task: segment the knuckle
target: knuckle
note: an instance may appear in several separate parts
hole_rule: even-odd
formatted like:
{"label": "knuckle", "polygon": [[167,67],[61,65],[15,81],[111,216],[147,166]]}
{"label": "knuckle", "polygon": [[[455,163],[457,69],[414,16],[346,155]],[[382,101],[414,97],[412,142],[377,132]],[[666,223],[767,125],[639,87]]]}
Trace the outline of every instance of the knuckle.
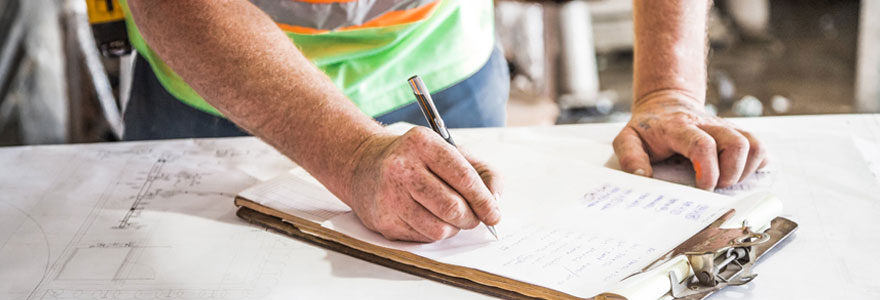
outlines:
{"label": "knuckle", "polygon": [[465,216],[465,212],[462,205],[458,202],[450,199],[446,201],[442,201],[439,208],[439,212],[442,218],[446,220],[455,221],[459,220]]}
{"label": "knuckle", "polygon": [[477,194],[471,202],[470,200],[470,205],[474,211],[477,215],[484,216],[490,213],[493,208],[492,207],[493,204],[492,201]]}
{"label": "knuckle", "polygon": [[669,125],[681,126],[698,123],[700,118],[689,111],[676,111],[669,114],[668,121]]}
{"label": "knuckle", "polygon": [[451,178],[446,179],[449,184],[463,196],[469,195],[473,191],[476,186],[474,177],[479,177],[479,175],[474,176],[465,168],[456,167],[450,172]]}
{"label": "knuckle", "polygon": [[411,129],[405,133],[405,137],[410,140],[421,141],[426,140],[432,132],[428,129],[426,127],[420,126],[416,126]]}
{"label": "knuckle", "polygon": [[707,137],[699,137],[694,139],[691,143],[691,151],[695,153],[704,153],[713,150],[717,147],[715,140],[711,138]]}
{"label": "knuckle", "polygon": [[744,153],[748,151],[749,147],[749,141],[744,137],[738,137],[724,143],[719,147],[727,151],[731,151],[739,153]]}
{"label": "knuckle", "polygon": [[481,179],[478,180],[479,176],[474,176],[468,170],[464,169],[457,170],[457,177],[460,178],[460,183],[462,187],[469,191],[475,191],[479,186],[477,185],[482,183]]}
{"label": "knuckle", "polygon": [[691,121],[695,117],[691,112],[687,111],[678,110],[678,111],[671,112],[670,115],[673,119],[677,120],[686,121]]}

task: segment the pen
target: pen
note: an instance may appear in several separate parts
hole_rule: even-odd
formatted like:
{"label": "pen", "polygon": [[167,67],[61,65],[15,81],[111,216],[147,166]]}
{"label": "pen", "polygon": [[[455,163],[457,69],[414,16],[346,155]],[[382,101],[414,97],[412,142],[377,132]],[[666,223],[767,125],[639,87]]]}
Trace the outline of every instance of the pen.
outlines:
{"label": "pen", "polygon": [[[415,75],[407,79],[419,104],[419,106],[431,128],[450,144],[456,146],[435,106],[431,96],[424,83],[418,75]],[[499,238],[496,229],[490,225],[486,225],[486,227],[493,236],[498,240]]]}

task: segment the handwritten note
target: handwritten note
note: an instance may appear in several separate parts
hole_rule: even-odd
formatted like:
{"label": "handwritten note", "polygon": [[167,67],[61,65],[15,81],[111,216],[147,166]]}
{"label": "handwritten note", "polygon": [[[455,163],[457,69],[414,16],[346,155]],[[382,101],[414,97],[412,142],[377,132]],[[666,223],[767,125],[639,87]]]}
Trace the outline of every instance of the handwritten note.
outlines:
{"label": "handwritten note", "polygon": [[470,144],[470,152],[486,159],[504,174],[506,187],[501,199],[502,221],[496,227],[501,237],[501,241],[495,241],[483,226],[461,232],[453,238],[429,244],[390,241],[364,227],[353,213],[342,211],[340,202],[327,193],[306,193],[317,197],[324,196],[307,205],[298,200],[277,208],[284,210],[331,211],[323,226],[375,245],[407,251],[444,263],[469,267],[561,291],[578,297],[590,297],[613,288],[624,277],[634,272],[690,237],[734,205],[736,199],[692,188],[603,168],[572,158],[591,151],[586,144],[556,142],[553,149],[531,147],[535,139],[521,141],[503,140]]}
{"label": "handwritten note", "polygon": [[[498,225],[501,241],[495,241],[480,227],[471,231],[465,231],[450,239],[431,244],[424,244],[388,241],[378,235],[363,228],[353,214],[341,215],[326,222],[324,226],[381,246],[412,252],[441,262],[472,267],[503,276],[559,290],[576,296],[589,297],[601,293],[697,232],[727,209],[727,199],[709,193],[690,189],[677,193],[668,193],[640,184],[625,183],[614,179],[622,178],[640,180],[625,174],[607,174],[612,180],[589,189],[579,197],[563,200],[505,198],[505,201],[529,201],[533,206],[548,205],[556,206],[553,214],[529,216],[529,210],[505,211],[507,222]],[[615,172],[594,169],[593,172]],[[695,193],[704,197],[694,197]]]}

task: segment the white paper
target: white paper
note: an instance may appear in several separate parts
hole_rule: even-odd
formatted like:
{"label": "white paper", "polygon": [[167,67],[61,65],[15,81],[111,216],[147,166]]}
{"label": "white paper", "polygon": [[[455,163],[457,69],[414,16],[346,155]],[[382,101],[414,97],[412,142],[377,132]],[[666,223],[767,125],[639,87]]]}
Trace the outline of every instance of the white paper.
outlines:
{"label": "white paper", "polygon": [[239,195],[246,199],[260,199],[260,204],[290,213],[295,216],[319,223],[323,222],[350,211],[350,208],[343,203],[331,193],[301,169],[298,169],[294,172],[285,174],[251,188],[242,191]]}
{"label": "white paper", "polygon": [[[482,226],[437,243],[427,244],[389,241],[364,227],[353,213],[340,214],[322,225],[353,237],[381,246],[408,251],[441,262],[466,266],[562,291],[579,297],[590,297],[612,288],[624,277],[635,272],[697,232],[729,209],[736,207],[734,199],[691,188],[593,166],[583,162],[573,162],[570,156],[558,153],[589,153],[596,144],[530,136],[526,138],[510,136],[492,140],[474,138],[479,143],[469,144],[470,138],[460,139],[470,150],[501,170],[507,184],[502,200],[503,221],[497,227],[502,239],[496,242]],[[295,214],[297,202],[277,208]],[[552,150],[533,146],[533,144],[556,145]],[[277,203],[275,198],[268,201],[256,198],[261,204]],[[323,199],[319,203],[332,203],[332,199]],[[304,205],[302,209],[315,209]]]}
{"label": "white paper", "polygon": [[874,178],[880,183],[880,141],[876,142],[872,142],[863,138],[853,137],[853,142],[856,147],[861,153],[867,168],[870,170]]}

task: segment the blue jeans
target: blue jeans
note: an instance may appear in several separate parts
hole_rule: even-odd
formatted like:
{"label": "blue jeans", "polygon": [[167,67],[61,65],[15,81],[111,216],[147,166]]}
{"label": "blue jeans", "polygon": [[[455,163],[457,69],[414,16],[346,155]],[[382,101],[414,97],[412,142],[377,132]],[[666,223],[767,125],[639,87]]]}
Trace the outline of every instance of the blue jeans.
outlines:
{"label": "blue jeans", "polygon": [[[139,56],[135,67],[133,84],[129,102],[124,113],[125,130],[123,139],[128,140],[244,136],[249,134],[227,119],[203,112],[181,102],[167,92],[159,82],[146,60]],[[506,105],[509,89],[509,77],[507,65],[500,50],[496,48],[485,65],[472,76],[444,90],[432,94],[436,106],[448,127],[475,127],[504,126],[506,117]],[[428,125],[416,103],[411,103],[376,118],[380,122],[387,124],[402,121],[417,124]]]}
{"label": "blue jeans", "polygon": [[[454,128],[487,127],[504,127],[506,120],[506,106],[509,96],[509,88],[510,80],[508,66],[500,49],[496,47],[486,64],[472,76],[444,90],[431,94],[439,113],[447,127]],[[417,103],[413,102],[376,118],[380,122],[387,124],[401,121],[419,125],[429,126]],[[430,81],[425,83],[430,87]]]}

